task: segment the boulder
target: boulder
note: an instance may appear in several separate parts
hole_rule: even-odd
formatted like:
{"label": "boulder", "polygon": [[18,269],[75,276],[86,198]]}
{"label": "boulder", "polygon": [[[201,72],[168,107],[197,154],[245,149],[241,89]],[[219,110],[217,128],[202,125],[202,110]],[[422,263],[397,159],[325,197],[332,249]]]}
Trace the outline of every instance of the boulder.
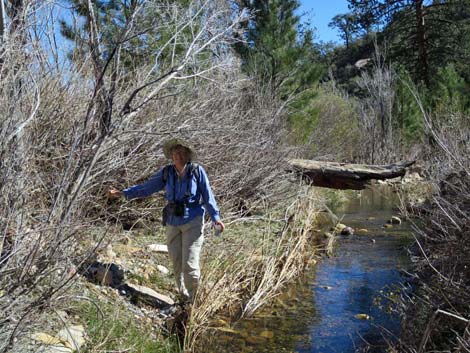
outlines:
{"label": "boulder", "polygon": [[354,317],[360,320],[369,320],[371,319],[369,315],[367,314],[359,313],[361,314],[356,314]]}
{"label": "boulder", "polygon": [[359,60],[355,62],[354,66],[359,69],[361,69],[365,67],[372,59],[370,58],[366,58],[362,59],[359,59]]}
{"label": "boulder", "polygon": [[167,296],[157,292],[150,288],[128,282],[125,285],[130,293],[133,299],[139,302],[144,303],[158,308],[162,308],[176,304],[171,298]]}
{"label": "boulder", "polygon": [[393,224],[401,224],[402,222],[400,218],[396,216],[392,216],[390,220],[390,223]]}
{"label": "boulder", "polygon": [[156,266],[158,271],[163,274],[165,275],[169,274],[169,269],[162,265],[158,265]]}
{"label": "boulder", "polygon": [[71,326],[63,329],[58,332],[57,337],[64,341],[68,342],[74,351],[79,351],[82,346],[84,345],[85,341],[85,328],[81,325],[77,325],[75,326]]}
{"label": "boulder", "polygon": [[104,285],[115,287],[119,286],[122,282],[124,278],[124,270],[115,264],[111,264],[101,263],[97,261],[82,270],[84,275],[90,280],[94,282],[99,284]]}
{"label": "boulder", "polygon": [[348,227],[343,228],[341,231],[341,235],[353,235],[354,233],[354,229],[350,227],[346,226]]}

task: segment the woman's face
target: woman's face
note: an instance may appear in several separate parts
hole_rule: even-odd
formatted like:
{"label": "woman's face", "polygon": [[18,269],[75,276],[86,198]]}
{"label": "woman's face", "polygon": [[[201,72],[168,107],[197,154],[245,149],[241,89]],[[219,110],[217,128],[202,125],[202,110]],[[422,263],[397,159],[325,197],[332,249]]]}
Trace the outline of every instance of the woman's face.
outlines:
{"label": "woman's face", "polygon": [[178,145],[179,146],[174,147],[171,152],[171,156],[173,161],[176,165],[185,165],[188,161],[189,163],[189,153],[188,149],[182,146]]}

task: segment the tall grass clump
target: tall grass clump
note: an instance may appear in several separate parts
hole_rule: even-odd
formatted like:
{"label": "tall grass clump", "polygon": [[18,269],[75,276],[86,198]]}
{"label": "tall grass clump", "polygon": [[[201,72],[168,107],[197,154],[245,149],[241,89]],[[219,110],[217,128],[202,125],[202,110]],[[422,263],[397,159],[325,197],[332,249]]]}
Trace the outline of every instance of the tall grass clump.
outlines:
{"label": "tall grass clump", "polygon": [[215,254],[203,266],[203,285],[198,291],[197,298],[187,325],[184,345],[187,350],[201,350],[201,341],[207,342],[207,340],[199,340],[202,334],[211,330],[211,322],[217,314],[227,314],[235,321],[253,315],[257,309],[269,302],[278,295],[284,286],[298,277],[305,268],[309,259],[315,254],[312,250],[312,243],[315,215],[318,210],[317,200],[310,192],[306,191],[295,197],[287,208],[284,215],[275,216],[276,212],[266,212],[265,217],[254,222],[251,232],[245,225],[241,230],[238,239],[232,239],[232,243],[227,244],[223,241],[210,246],[209,251]]}

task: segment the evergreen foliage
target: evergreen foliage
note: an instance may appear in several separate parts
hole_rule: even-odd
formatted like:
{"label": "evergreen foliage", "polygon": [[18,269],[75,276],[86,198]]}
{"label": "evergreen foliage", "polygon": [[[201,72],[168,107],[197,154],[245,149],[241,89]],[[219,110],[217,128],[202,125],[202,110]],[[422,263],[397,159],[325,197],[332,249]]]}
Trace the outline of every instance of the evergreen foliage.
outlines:
{"label": "evergreen foliage", "polygon": [[340,32],[340,37],[344,40],[346,48],[348,49],[351,43],[355,38],[360,28],[359,26],[358,19],[353,13],[349,13],[345,14],[341,14],[334,16],[332,20],[329,24],[329,27],[336,27]]}
{"label": "evergreen foliage", "polygon": [[456,70],[453,64],[448,65],[439,69],[437,75],[435,85],[432,90],[433,106],[436,113],[443,112],[441,113],[452,112],[468,112],[469,108],[470,100],[468,95],[469,91],[469,86]]}
{"label": "evergreen foliage", "polygon": [[[101,58],[104,63],[109,59],[116,47],[120,44],[121,56],[121,67],[127,71],[131,71],[136,68],[151,62],[157,54],[160,58],[160,69],[171,66],[171,58],[182,54],[187,48],[186,43],[182,41],[175,42],[172,46],[165,45],[174,34],[174,28],[166,26],[171,15],[171,8],[176,12],[189,9],[192,1],[184,0],[172,1],[171,5],[160,4],[156,2],[148,2],[137,0],[128,1],[112,0],[93,1],[93,12],[97,20],[97,32],[101,34],[99,40],[101,51]],[[72,6],[78,19],[75,23],[64,20],[60,20],[61,32],[65,38],[75,42],[75,51],[69,54],[74,61],[81,62],[84,56],[90,49],[88,45],[90,38],[90,21],[87,1],[79,0],[67,0]],[[129,37],[126,33],[126,24],[130,21],[132,16],[136,16],[133,25],[133,35]],[[190,28],[185,28],[180,35],[186,34],[188,38],[192,35]],[[176,25],[178,19],[174,19]]]}
{"label": "evergreen foliage", "polygon": [[256,0],[254,1],[243,1],[242,6],[251,12],[253,16],[252,20],[247,23],[245,37],[245,43],[240,43],[235,47],[241,58],[244,70],[251,76],[257,78],[272,94],[281,96],[283,99],[287,99],[292,95],[312,86],[318,79],[321,69],[314,63],[318,58],[318,53],[313,45],[313,35],[312,30],[304,28],[300,25],[300,18],[295,13],[299,6],[299,0]]}
{"label": "evergreen foliage", "polygon": [[246,24],[244,42],[237,44],[235,48],[241,59],[243,70],[251,77],[255,78],[264,89],[265,93],[270,94],[288,103],[291,112],[289,122],[295,133],[295,139],[306,143],[306,137],[314,128],[316,117],[316,110],[312,108],[310,102],[315,95],[318,81],[323,72],[323,68],[320,63],[320,54],[313,42],[314,36],[312,30],[301,25],[300,18],[295,12],[299,6],[299,0],[259,0],[251,1],[245,0],[240,4],[252,13],[252,19]]}
{"label": "evergreen foliage", "polygon": [[395,99],[393,108],[394,126],[400,131],[402,138],[402,143],[407,147],[413,144],[420,142],[424,133],[424,128],[421,115],[422,113],[413,93],[416,92],[420,92],[421,97],[424,97],[425,89],[420,89],[414,84],[410,75],[406,70],[403,69],[398,71],[398,80],[396,81],[395,92]]}
{"label": "evergreen foliage", "polygon": [[404,67],[412,74],[415,81],[420,81],[430,87],[439,68],[464,57],[469,58],[469,54],[461,44],[460,40],[466,31],[465,22],[468,22],[468,9],[470,2],[466,0],[445,1],[441,2],[418,0],[411,1],[395,0],[371,0],[365,1],[349,0],[350,7],[358,16],[359,25],[365,30],[375,25],[383,35],[379,37],[380,43],[385,42],[389,48],[390,59],[395,63]]}

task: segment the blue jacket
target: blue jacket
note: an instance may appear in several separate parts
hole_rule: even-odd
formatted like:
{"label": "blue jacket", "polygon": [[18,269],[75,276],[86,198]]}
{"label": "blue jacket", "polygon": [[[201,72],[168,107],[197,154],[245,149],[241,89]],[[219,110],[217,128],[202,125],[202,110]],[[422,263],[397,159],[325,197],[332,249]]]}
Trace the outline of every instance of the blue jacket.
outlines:
{"label": "blue jacket", "polygon": [[162,190],[165,188],[165,197],[168,202],[172,202],[183,201],[188,196],[187,201],[188,207],[185,208],[184,216],[177,216],[171,215],[167,220],[167,224],[176,226],[184,224],[199,216],[203,216],[206,209],[213,221],[220,220],[220,213],[209,183],[207,175],[204,169],[198,165],[199,173],[199,184],[195,173],[187,172],[191,169],[189,164],[187,164],[183,177],[179,177],[174,165],[169,166],[166,184],[163,181],[163,172],[164,168],[162,168],[143,184],[136,185],[123,190],[126,199],[143,198]]}

